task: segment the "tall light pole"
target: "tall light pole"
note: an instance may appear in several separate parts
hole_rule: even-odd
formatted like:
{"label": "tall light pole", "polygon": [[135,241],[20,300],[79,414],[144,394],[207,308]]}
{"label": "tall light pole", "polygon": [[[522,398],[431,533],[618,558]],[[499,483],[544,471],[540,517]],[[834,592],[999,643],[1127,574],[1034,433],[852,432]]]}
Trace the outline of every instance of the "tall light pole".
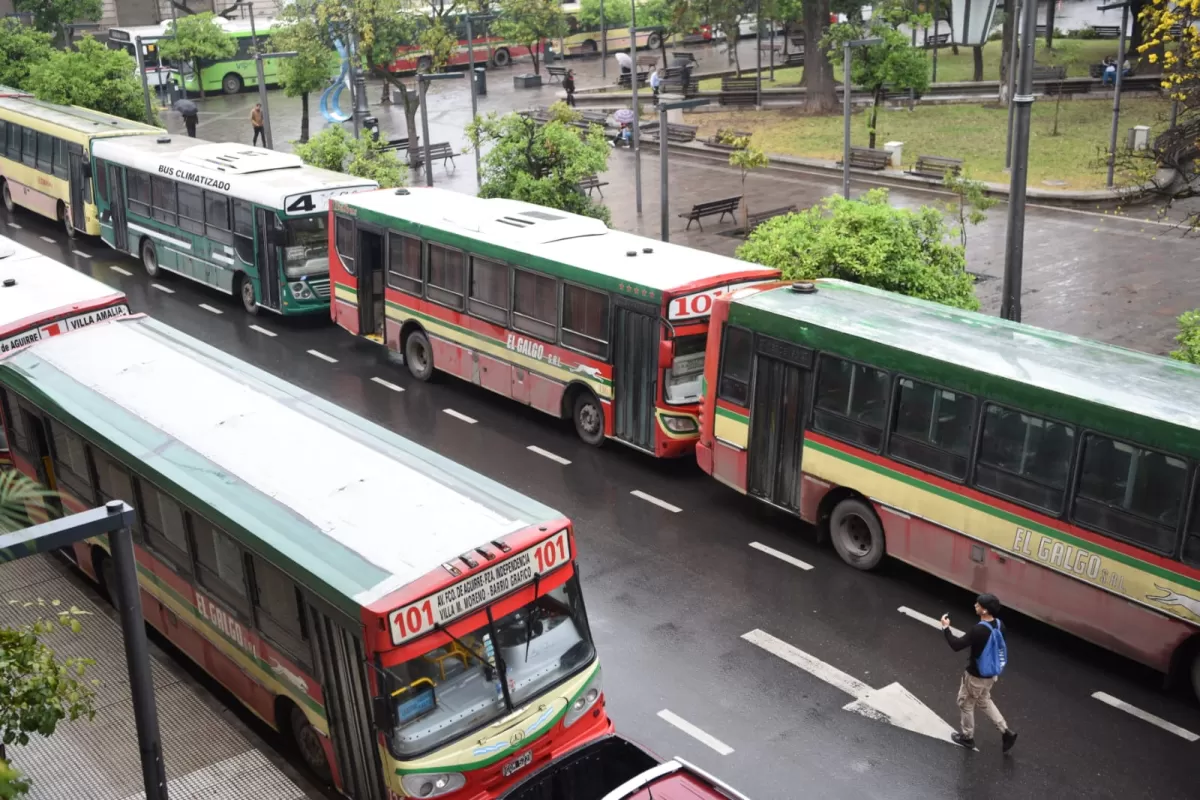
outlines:
{"label": "tall light pole", "polygon": [[882,43],[882,39],[877,37],[863,39],[851,40],[844,43],[843,54],[843,132],[844,136],[843,149],[843,175],[842,186],[844,199],[850,200],[850,173],[851,109],[851,50],[858,47],[865,47]]}
{"label": "tall light pole", "polygon": [[273,149],[273,141],[263,60],[267,58],[283,58],[294,57],[299,54],[295,51],[271,53],[261,53],[258,48],[253,3],[248,4],[250,17],[252,44],[256,66],[259,102],[263,113],[264,141],[266,149]]}
{"label": "tall light pole", "polygon": [[144,101],[146,119],[147,123],[151,123],[154,119],[152,112],[148,82],[142,50],[142,37],[135,37],[134,43],[138,69],[141,77]]}
{"label": "tall light pole", "polygon": [[762,33],[761,0],[756,0],[756,109],[761,110],[762,104]]}
{"label": "tall light pole", "polygon": [[[495,15],[475,15],[467,14],[465,18],[468,43],[469,76],[472,118],[473,123],[478,120],[476,77],[476,63],[474,57],[474,46],[475,42],[472,25],[474,19],[486,20],[493,19]],[[478,147],[474,147],[477,184],[477,188],[481,188],[481,155]]]}
{"label": "tall light pole", "polygon": [[1009,23],[1010,31],[1010,40],[1007,79],[1007,89],[1008,105],[1006,147],[1005,170],[1011,169],[1012,157],[1013,125],[1015,107],[1013,100],[1015,90],[1019,36],[1018,32],[1024,0],[1011,0],[1013,7],[1012,11],[1013,15]]}
{"label": "tall light pole", "polygon": [[[423,157],[425,177],[425,183],[427,187],[433,187],[432,168],[430,156],[431,150],[429,133],[426,94],[429,82],[440,80],[461,79],[464,75],[457,73],[417,73],[423,142]],[[472,74],[471,79],[475,79]]]}
{"label": "tall light pole", "polygon": [[606,74],[607,62],[607,26],[605,12],[604,0],[600,0],[601,49],[602,79],[606,81],[607,73]]}
{"label": "tall light pole", "polygon": [[[632,144],[634,163],[635,187],[635,200],[636,212],[639,217],[642,212],[642,194],[640,148],[640,138],[638,94],[638,74],[636,29],[636,0],[631,0],[630,51],[630,57],[632,62],[630,79],[633,116],[632,131]],[[665,136],[665,130],[660,130],[660,136]]]}
{"label": "tall light pole", "polygon": [[1034,101],[1032,79],[1036,26],[1037,0],[1026,0],[1021,29],[1020,54],[1020,69],[1016,93],[1009,101],[1015,106],[1014,125],[1013,159],[1010,178],[1010,194],[1005,256],[1005,266],[1001,313],[1003,318],[1019,322],[1021,317],[1021,293],[1028,162],[1032,105]]}
{"label": "tall light pole", "polygon": [[1118,8],[1122,8],[1122,14],[1117,62],[1115,75],[1113,107],[1107,169],[1106,187],[1112,188],[1114,182],[1115,162],[1115,157],[1119,124],[1120,104],[1123,81],[1123,75],[1126,52],[1126,29],[1128,25],[1129,9],[1130,5],[1128,1],[1097,7],[1097,10],[1104,11]]}
{"label": "tall light pole", "polygon": [[679,101],[671,102],[660,102],[658,107],[659,115],[660,185],[661,241],[669,242],[669,194],[668,190],[669,182],[667,120],[667,112],[672,110],[693,108],[710,104],[710,99],[687,99]]}

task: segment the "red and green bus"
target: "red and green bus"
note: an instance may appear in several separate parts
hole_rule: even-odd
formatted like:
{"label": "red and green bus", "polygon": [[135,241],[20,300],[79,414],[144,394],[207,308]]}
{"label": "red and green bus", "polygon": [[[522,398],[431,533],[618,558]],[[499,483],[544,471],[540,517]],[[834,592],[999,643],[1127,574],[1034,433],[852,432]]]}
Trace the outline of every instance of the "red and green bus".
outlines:
{"label": "red and green bus", "polygon": [[714,298],[735,285],[778,278],[776,270],[607,228],[600,220],[508,199],[482,199],[433,187],[372,191],[335,199],[330,213],[330,268],[334,289],[331,317],[343,328],[402,353],[412,377],[427,381],[439,369],[557,417],[571,418],[581,439],[596,446],[610,438],[658,457],[691,455],[698,437],[698,414],[709,314]]}
{"label": "red and green bus", "polygon": [[[289,737],[309,769],[355,800],[409,797],[490,800],[551,759],[612,731],[579,582],[573,525],[561,514],[182,333],[142,316],[129,316],[33,344],[0,357],[0,404],[16,467],[58,490],[67,513],[121,498],[137,508],[136,551],[145,619],[269,724]],[[75,545],[77,564],[106,588],[114,580],[107,542],[100,538]]]}
{"label": "red and green bus", "polygon": [[709,339],[698,464],[718,481],[816,525],[849,565],[865,570],[877,567],[887,555],[975,592],[996,592],[1009,607],[1191,683],[1200,694],[1200,369],[1176,361],[839,281],[749,287],[717,299]]}

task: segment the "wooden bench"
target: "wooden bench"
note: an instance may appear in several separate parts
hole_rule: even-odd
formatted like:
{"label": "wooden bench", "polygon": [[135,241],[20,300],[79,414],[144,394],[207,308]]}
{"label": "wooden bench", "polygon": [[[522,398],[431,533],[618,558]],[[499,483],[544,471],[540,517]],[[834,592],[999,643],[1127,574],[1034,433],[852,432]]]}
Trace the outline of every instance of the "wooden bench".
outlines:
{"label": "wooden bench", "polygon": [[410,141],[409,137],[405,137],[387,141],[381,148],[384,151],[407,151],[409,147]]}
{"label": "wooden bench", "polygon": [[964,161],[960,159],[927,155],[919,155],[913,168],[907,171],[911,175],[943,180],[947,174],[960,175]]}
{"label": "wooden bench", "polygon": [[764,222],[775,217],[799,212],[796,205],[788,205],[790,206],[781,207],[764,211],[748,213],[746,234],[751,232]]}
{"label": "wooden bench", "polygon": [[[630,87],[630,73],[620,73],[618,80],[618,85],[624,87]],[[649,76],[649,72],[643,71],[638,71],[638,82],[639,86],[646,84]]]}
{"label": "wooden bench", "polygon": [[589,197],[593,189],[599,192],[601,197],[603,197],[601,186],[608,185],[608,181],[602,181],[595,175],[591,175],[586,177],[577,184],[581,191],[586,190]]}
{"label": "wooden bench", "polygon": [[1119,39],[1121,32],[1120,26],[1092,26],[1094,32],[1097,39]]}
{"label": "wooden bench", "polygon": [[781,59],[777,63],[778,66],[789,67],[795,67],[804,66],[805,62],[805,54],[803,50],[782,54]]}
{"label": "wooden bench", "polygon": [[[445,167],[447,160],[456,166],[454,159],[455,154],[449,142],[433,144],[429,145],[429,156],[431,161],[439,159],[443,161],[443,167]],[[417,156],[415,164],[420,165],[425,157],[425,152],[423,147],[416,147]]]}
{"label": "wooden bench", "polygon": [[675,50],[672,54],[672,58],[674,61],[685,62],[689,62],[693,64],[698,63],[693,53],[689,51],[683,51]]}
{"label": "wooden bench", "polygon": [[938,34],[926,34],[924,44],[924,48],[944,47],[948,45],[950,40],[950,33]]}
{"label": "wooden bench", "polygon": [[[1076,95],[1089,93],[1092,87],[1090,81],[1076,80],[1069,81],[1063,80],[1046,82],[1042,87],[1043,94],[1048,97]],[[1129,77],[1123,80],[1123,85],[1128,83]]]}
{"label": "wooden bench", "polygon": [[1144,76],[1131,75],[1122,78],[1122,92],[1145,91],[1160,91],[1162,77],[1155,75],[1148,75]]}
{"label": "wooden bench", "polygon": [[585,126],[596,125],[603,127],[607,125],[608,113],[601,111],[579,111],[580,120]]}
{"label": "wooden bench", "polygon": [[[862,147],[850,147],[850,168],[855,168],[875,170],[884,170],[890,162],[891,155],[888,151]],[[837,161],[839,167],[843,162]]]}
{"label": "wooden bench", "polygon": [[639,55],[637,58],[637,65],[640,72],[644,68],[652,71],[657,67],[659,58],[653,55]]}
{"label": "wooden bench", "polygon": [[[668,123],[666,132],[667,142],[684,143],[692,142],[695,138],[698,130],[698,126],[678,123]],[[646,135],[657,139],[658,133],[658,123],[647,123],[641,128]]]}
{"label": "wooden bench", "polygon": [[754,105],[757,101],[757,78],[739,78],[726,76],[722,78],[719,100],[720,105]]}
{"label": "wooden bench", "polygon": [[700,227],[703,232],[702,218],[715,215],[720,215],[719,223],[727,213],[736,219],[736,212],[742,200],[741,196],[736,196],[713,201],[695,204],[689,212],[677,215],[681,218],[685,218],[689,221],[686,230],[690,230],[690,225],[695,221]]}
{"label": "wooden bench", "polygon": [[565,78],[568,71],[568,68],[564,66],[551,66],[547,65],[546,70],[548,74],[550,83],[553,83],[557,78],[560,83]]}
{"label": "wooden bench", "polygon": [[752,132],[727,129],[718,129],[715,135],[708,138],[705,143],[710,147],[727,150],[734,150],[734,146],[724,141],[727,136],[739,138],[748,138],[752,136]]}
{"label": "wooden bench", "polygon": [[1066,79],[1066,68],[1061,66],[1047,66],[1035,65],[1033,69],[1032,78],[1032,82],[1060,81]]}

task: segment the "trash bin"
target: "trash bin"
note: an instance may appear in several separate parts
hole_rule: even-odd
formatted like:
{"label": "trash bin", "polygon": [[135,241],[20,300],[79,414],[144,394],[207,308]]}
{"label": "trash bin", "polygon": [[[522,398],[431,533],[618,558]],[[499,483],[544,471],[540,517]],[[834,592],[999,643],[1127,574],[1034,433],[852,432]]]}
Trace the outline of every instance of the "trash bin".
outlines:
{"label": "trash bin", "polygon": [[483,96],[487,94],[486,69],[483,67],[475,67],[474,72],[474,78],[475,94],[478,96]]}
{"label": "trash bin", "polygon": [[182,96],[182,92],[180,86],[176,83],[172,81],[166,85],[166,105],[172,107]]}
{"label": "trash bin", "polygon": [[377,117],[366,116],[362,120],[363,129],[370,133],[375,139],[379,139],[379,121]]}

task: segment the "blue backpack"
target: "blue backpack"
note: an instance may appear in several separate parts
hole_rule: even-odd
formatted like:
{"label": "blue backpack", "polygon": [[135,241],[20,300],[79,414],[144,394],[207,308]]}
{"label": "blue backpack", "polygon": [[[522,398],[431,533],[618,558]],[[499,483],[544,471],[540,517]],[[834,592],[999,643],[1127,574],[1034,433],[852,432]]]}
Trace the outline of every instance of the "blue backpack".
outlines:
{"label": "blue backpack", "polygon": [[981,677],[998,677],[1003,671],[1007,663],[1007,649],[1005,639],[998,620],[994,626],[984,621],[977,623],[987,626],[990,631],[989,638],[977,661],[977,667]]}

